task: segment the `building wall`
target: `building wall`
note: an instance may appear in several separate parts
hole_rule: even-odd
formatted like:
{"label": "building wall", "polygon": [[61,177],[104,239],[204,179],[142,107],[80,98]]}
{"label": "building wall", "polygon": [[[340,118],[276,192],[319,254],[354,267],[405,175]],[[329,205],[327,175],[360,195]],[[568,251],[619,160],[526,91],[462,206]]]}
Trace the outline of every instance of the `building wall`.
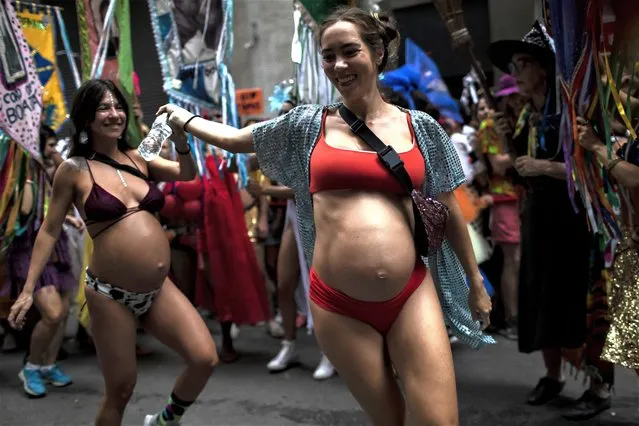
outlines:
{"label": "building wall", "polygon": [[[272,116],[276,113],[269,111],[268,98],[272,92],[275,84],[294,76],[294,68],[291,59],[291,43],[294,31],[293,18],[293,5],[292,0],[235,0],[234,21],[234,51],[230,68],[233,77],[237,88],[247,88],[260,87],[264,92],[265,116]],[[254,28],[258,39],[252,47],[245,47],[246,43],[253,42]]]}

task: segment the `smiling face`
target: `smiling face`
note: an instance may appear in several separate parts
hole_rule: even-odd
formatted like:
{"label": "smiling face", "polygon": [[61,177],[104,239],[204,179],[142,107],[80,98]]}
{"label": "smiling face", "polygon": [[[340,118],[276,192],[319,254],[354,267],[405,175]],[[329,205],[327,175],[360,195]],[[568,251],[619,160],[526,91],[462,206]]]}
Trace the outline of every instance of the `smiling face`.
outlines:
{"label": "smiling face", "polygon": [[107,90],[101,100],[95,112],[95,117],[89,126],[94,138],[100,138],[117,139],[121,137],[125,130],[127,116],[124,107],[112,92]]}
{"label": "smiling face", "polygon": [[356,25],[345,21],[339,21],[326,29],[321,37],[322,61],[324,72],[345,100],[362,98],[372,90],[376,90],[378,73],[377,69],[381,61],[382,52],[373,52],[362,39]]}

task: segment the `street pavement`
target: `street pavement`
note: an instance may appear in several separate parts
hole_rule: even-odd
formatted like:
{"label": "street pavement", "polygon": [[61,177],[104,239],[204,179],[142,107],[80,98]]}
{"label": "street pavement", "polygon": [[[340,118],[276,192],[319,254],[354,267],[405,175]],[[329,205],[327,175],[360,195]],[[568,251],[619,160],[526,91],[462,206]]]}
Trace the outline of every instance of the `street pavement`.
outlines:
{"label": "street pavement", "polygon": [[[370,424],[338,376],[323,382],[315,382],[311,376],[320,356],[314,338],[303,333],[299,337],[301,366],[279,374],[269,374],[265,366],[279,348],[279,342],[267,335],[262,327],[242,327],[235,346],[242,356],[237,363],[220,365],[197,403],[189,409],[184,419],[184,426],[355,426]],[[458,343],[453,345],[459,397],[460,420],[462,425],[501,426],[533,425],[538,426],[564,426],[576,424],[560,418],[561,409],[583,392],[582,377],[577,380],[570,377],[562,398],[545,407],[530,407],[524,403],[527,393],[536,383],[543,370],[540,355],[519,355],[515,343],[499,338],[499,344],[477,352]],[[23,395],[17,373],[21,366],[22,356],[18,354],[0,354],[0,426],[70,426],[91,425],[102,393],[102,381],[94,355],[75,354],[61,364],[73,376],[75,384],[65,389],[51,389],[47,398],[32,401]],[[138,381],[135,394],[127,409],[124,420],[124,425],[141,426],[145,414],[161,410],[181,368],[181,359],[148,336],[142,336],[142,342],[154,353],[139,360]],[[576,423],[580,425],[616,426],[639,425],[639,379],[629,370],[618,368],[613,408],[594,420]],[[219,342],[219,328],[211,322],[214,337]]]}

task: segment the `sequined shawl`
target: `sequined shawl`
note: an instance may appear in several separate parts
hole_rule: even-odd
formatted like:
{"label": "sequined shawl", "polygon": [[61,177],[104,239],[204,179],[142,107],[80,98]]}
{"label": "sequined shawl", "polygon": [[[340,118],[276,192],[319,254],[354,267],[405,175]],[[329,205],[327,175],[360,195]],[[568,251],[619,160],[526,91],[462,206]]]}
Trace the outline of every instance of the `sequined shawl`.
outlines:
{"label": "sequined shawl", "polygon": [[[315,233],[312,198],[310,192],[310,157],[319,136],[324,108],[336,109],[339,103],[326,107],[315,105],[304,105],[295,108],[287,114],[259,124],[253,130],[253,143],[261,169],[267,177],[293,189],[297,206],[299,229],[307,264],[312,265]],[[481,333],[478,323],[473,321],[468,306],[468,288],[463,270],[448,241],[444,241],[442,247],[425,260],[433,275],[446,323],[460,340],[476,348],[495,341],[489,336]],[[443,130],[431,116],[419,111],[409,111],[419,147],[425,160],[426,177],[423,192],[430,198],[444,192],[451,192],[466,180],[454,147]]]}

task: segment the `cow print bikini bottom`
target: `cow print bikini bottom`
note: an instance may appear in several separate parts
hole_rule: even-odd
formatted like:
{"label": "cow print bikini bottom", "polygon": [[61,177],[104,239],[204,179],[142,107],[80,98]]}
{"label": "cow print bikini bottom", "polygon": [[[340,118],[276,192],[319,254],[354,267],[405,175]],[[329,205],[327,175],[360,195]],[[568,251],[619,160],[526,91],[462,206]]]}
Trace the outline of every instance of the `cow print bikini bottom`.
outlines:
{"label": "cow print bikini bottom", "polygon": [[120,303],[131,310],[137,317],[142,316],[147,313],[160,290],[160,288],[150,292],[142,293],[138,293],[132,292],[99,280],[87,268],[85,281],[86,285],[98,293]]}

